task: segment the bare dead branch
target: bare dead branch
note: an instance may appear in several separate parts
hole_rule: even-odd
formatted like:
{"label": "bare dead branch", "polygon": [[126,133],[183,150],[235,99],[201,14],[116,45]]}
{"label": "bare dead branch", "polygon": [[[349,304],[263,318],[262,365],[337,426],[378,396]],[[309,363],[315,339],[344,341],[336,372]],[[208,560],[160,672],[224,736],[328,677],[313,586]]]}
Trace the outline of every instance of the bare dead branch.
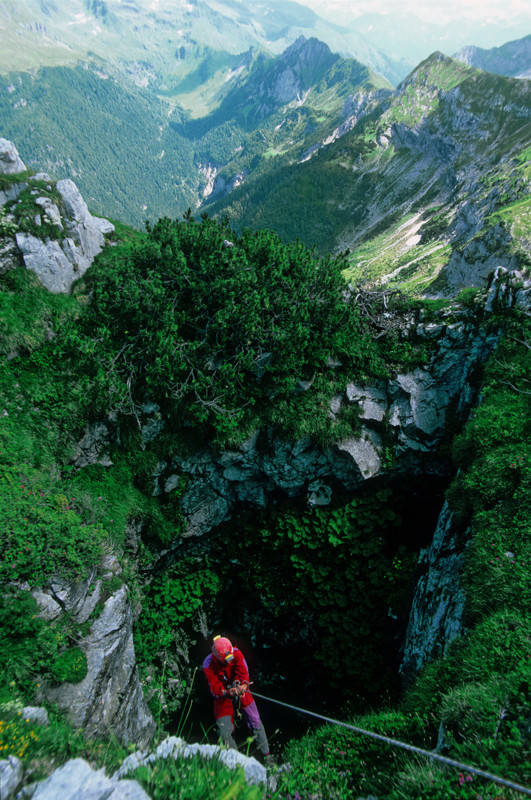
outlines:
{"label": "bare dead branch", "polygon": [[[531,395],[531,391],[527,391],[522,389],[517,388],[514,384],[509,381],[500,381],[501,384],[507,385],[512,388],[515,392],[527,395]],[[526,383],[531,383],[528,381],[526,381]]]}

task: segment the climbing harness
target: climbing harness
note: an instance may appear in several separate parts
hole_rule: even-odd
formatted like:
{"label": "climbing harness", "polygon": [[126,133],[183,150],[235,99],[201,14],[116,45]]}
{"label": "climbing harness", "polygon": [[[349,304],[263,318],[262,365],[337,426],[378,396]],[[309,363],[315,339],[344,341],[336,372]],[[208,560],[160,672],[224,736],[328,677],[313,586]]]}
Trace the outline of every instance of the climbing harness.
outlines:
{"label": "climbing harness", "polygon": [[515,783],[477,768],[435,753],[371,731],[306,710],[287,703],[264,696],[253,690],[253,696],[280,705],[295,711],[353,731],[414,753],[422,755],[445,764],[476,775],[516,791],[527,796],[531,796],[531,788]]}

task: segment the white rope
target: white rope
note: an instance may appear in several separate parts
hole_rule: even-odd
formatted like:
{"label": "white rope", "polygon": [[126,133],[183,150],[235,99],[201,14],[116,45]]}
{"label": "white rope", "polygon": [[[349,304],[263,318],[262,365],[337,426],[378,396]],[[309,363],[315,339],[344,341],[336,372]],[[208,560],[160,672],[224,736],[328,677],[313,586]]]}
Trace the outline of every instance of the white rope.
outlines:
{"label": "white rope", "polygon": [[355,732],[401,748],[410,752],[422,755],[450,766],[455,767],[465,772],[473,774],[509,788],[531,797],[531,788],[529,788],[450,758],[443,756],[380,734],[375,733],[347,723],[343,722],[303,709],[287,703],[263,696],[251,689],[253,696],[285,707],[297,712],[311,716],[332,724],[346,728]]}

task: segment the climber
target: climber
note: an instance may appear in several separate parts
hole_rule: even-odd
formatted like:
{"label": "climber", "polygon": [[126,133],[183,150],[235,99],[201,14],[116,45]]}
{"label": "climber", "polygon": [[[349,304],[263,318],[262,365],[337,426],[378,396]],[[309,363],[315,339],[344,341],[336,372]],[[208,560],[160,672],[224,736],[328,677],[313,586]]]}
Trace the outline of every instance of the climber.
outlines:
{"label": "climber", "polygon": [[231,748],[237,749],[233,735],[234,731],[234,713],[241,711],[247,725],[266,763],[272,762],[267,737],[256,704],[249,690],[249,676],[248,667],[242,652],[231,643],[226,637],[216,636],[213,641],[212,651],[203,662],[203,670],[214,699],[214,714],[219,734],[223,742]]}

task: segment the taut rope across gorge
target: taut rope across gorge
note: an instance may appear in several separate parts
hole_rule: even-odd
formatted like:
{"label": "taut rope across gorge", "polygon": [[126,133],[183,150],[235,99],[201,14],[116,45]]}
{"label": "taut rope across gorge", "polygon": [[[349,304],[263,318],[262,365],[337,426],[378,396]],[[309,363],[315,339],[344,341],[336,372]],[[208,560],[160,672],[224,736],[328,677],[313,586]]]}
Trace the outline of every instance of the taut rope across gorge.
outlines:
{"label": "taut rope across gorge", "polygon": [[281,701],[266,697],[258,693],[253,688],[253,696],[285,707],[297,712],[319,719],[328,723],[346,728],[355,732],[403,749],[421,755],[480,777],[511,789],[520,793],[531,797],[531,788],[529,788],[472,766],[438,754],[432,751],[428,751],[423,749],[380,734],[363,729],[354,725],[333,719]]}

